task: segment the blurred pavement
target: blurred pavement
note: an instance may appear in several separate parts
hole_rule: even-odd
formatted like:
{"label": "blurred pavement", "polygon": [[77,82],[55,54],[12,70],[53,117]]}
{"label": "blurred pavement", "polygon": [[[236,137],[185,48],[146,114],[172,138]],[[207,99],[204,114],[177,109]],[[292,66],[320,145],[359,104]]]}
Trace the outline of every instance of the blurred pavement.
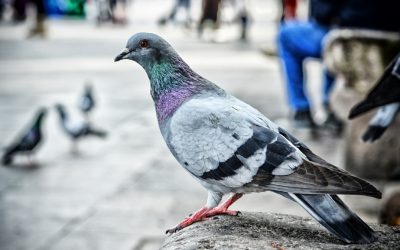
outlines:
{"label": "blurred pavement", "polygon": [[[173,226],[190,213],[201,207],[206,201],[206,191],[176,163],[165,145],[158,129],[147,77],[139,66],[129,61],[114,63],[113,59],[123,48],[131,34],[141,31],[155,32],[166,38],[189,64],[199,73],[255,107],[275,121],[286,124],[287,111],[278,58],[267,58],[258,51],[259,46],[273,42],[276,29],[277,2],[254,0],[252,8],[253,25],[250,34],[251,44],[244,44],[235,40],[239,34],[235,26],[222,27],[216,42],[198,40],[195,33],[172,25],[161,29],[155,25],[157,19],[166,12],[172,1],[155,0],[151,1],[135,0],[130,11],[130,24],[125,27],[106,26],[97,29],[93,22],[74,20],[48,20],[49,36],[46,40],[35,39],[25,40],[27,25],[0,24],[0,149],[9,143],[32,117],[38,107],[45,106],[51,109],[45,122],[45,141],[38,151],[37,158],[41,165],[35,168],[24,166],[25,159],[21,156],[14,167],[0,167],[0,250],[21,250],[120,249],[157,249],[166,237],[164,231]],[[109,131],[109,136],[104,140],[93,138],[82,141],[79,146],[82,153],[77,156],[70,153],[70,143],[60,129],[54,105],[59,102],[66,104],[68,109],[78,115],[77,104],[86,81],[92,82],[98,104],[93,117],[95,124]],[[308,216],[305,212],[294,204],[274,194],[265,193],[248,195],[233,206],[240,210],[277,212]],[[340,160],[340,140],[328,138],[316,141],[300,135],[318,153],[338,165]],[[313,61],[308,68],[311,79],[310,89],[318,103],[319,86],[319,65]]]}

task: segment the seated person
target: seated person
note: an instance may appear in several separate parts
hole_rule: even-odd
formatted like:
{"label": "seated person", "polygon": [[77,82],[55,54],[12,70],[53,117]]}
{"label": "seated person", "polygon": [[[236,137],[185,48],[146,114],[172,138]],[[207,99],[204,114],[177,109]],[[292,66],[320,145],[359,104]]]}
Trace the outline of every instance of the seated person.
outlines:
{"label": "seated person", "polygon": [[[380,1],[372,0],[310,0],[310,16],[309,21],[305,22],[299,21],[291,21],[283,22],[279,34],[278,45],[280,56],[282,60],[287,88],[287,94],[290,108],[294,115],[294,122],[297,127],[303,127],[314,128],[315,126],[311,111],[311,106],[304,87],[304,74],[303,63],[306,58],[321,58],[322,54],[324,36],[334,27],[361,28],[400,32],[400,26],[393,22],[396,18],[396,11],[400,6],[400,2],[395,0],[384,0]],[[322,101],[327,113],[327,119],[322,125],[327,128],[335,130],[341,130],[342,124],[336,117],[330,108],[329,99],[334,81],[334,77],[324,70],[323,84],[322,91],[323,96]]]}

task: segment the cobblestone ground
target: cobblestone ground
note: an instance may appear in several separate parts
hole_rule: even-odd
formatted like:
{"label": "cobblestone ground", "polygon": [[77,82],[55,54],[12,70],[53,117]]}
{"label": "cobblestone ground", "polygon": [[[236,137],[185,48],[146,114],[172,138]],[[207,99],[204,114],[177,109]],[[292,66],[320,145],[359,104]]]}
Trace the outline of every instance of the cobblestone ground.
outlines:
{"label": "cobblestone ground", "polygon": [[[166,37],[182,56],[196,71],[257,108],[272,119],[284,125],[287,113],[279,64],[276,58],[263,56],[258,49],[260,45],[273,42],[276,26],[277,4],[273,1],[253,1],[253,24],[250,35],[253,43],[245,44],[236,41],[236,26],[225,24],[218,33],[217,42],[198,40],[195,33],[172,25],[161,29],[154,24],[157,18],[166,11],[171,1],[135,1],[130,11],[131,23],[125,27],[95,27],[92,22],[73,20],[49,20],[49,39],[25,39],[27,26],[6,24],[0,25],[0,148],[6,146],[31,118],[38,107],[44,106],[50,109],[44,126],[45,140],[35,158],[41,165],[33,168],[25,165],[26,159],[20,156],[13,167],[0,167],[0,250],[37,249],[67,250],[72,249],[157,249],[165,238],[164,231],[205,203],[206,191],[179,166],[168,151],[159,133],[149,91],[148,80],[143,70],[132,62],[113,63],[114,56],[123,48],[128,37],[137,31],[152,31]],[[109,134],[105,140],[91,138],[79,143],[80,155],[70,153],[70,143],[60,129],[57,117],[53,107],[57,103],[64,103],[73,114],[78,116],[77,101],[86,81],[93,83],[98,106],[92,118],[97,125],[108,130]],[[264,193],[245,197],[235,205],[235,209],[250,211],[265,211],[307,215],[294,204],[272,194]],[[334,163],[340,163],[340,140],[329,138],[315,141],[303,136],[315,151]],[[310,92],[318,93],[319,66],[315,63],[310,63]]]}

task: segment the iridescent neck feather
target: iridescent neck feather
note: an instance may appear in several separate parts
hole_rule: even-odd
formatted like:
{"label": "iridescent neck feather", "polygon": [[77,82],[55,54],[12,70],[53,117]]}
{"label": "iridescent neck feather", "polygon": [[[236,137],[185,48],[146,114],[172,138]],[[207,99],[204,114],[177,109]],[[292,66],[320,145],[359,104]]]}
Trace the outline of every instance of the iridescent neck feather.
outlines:
{"label": "iridescent neck feather", "polygon": [[179,106],[194,95],[205,89],[209,88],[212,84],[193,71],[178,55],[170,56],[168,60],[161,60],[146,68],[145,69],[150,80],[151,88],[151,94],[155,104],[157,116],[160,123],[164,121],[169,116],[174,113]]}

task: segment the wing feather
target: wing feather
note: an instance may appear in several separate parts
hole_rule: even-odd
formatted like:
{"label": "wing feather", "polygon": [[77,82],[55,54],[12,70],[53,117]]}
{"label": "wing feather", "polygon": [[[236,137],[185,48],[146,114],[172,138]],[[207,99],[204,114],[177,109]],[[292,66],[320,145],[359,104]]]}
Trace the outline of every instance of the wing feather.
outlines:
{"label": "wing feather", "polygon": [[306,157],[302,163],[293,173],[284,176],[274,175],[269,172],[262,169],[258,172],[254,179],[248,186],[253,187],[263,187],[275,191],[308,194],[328,193],[331,194],[354,194],[365,195],[380,198],[381,194],[376,188],[367,182],[359,178],[354,176],[347,172],[327,162],[315,154],[307,147],[297,139],[284,130],[279,127],[279,132],[301,151]]}
{"label": "wing feather", "polygon": [[166,140],[179,162],[207,188],[225,192],[239,191],[244,189],[253,190],[270,190],[275,191],[308,194],[324,193],[339,194],[361,194],[379,197],[380,193],[370,184],[330,164],[315,154],[301,142],[284,130],[279,128],[258,112],[249,106],[234,98],[207,97],[193,99],[182,105],[176,112],[170,122],[169,136]]}
{"label": "wing feather", "polygon": [[271,171],[282,169],[275,174],[287,174],[293,172],[295,167],[301,162],[299,151],[278,133],[277,126],[251,107],[234,98],[227,99],[209,97],[205,99],[194,99],[181,106],[176,112],[170,122],[169,135],[166,140],[177,159],[191,174],[206,182],[231,188],[238,188],[250,182],[260,167],[267,168]]}

